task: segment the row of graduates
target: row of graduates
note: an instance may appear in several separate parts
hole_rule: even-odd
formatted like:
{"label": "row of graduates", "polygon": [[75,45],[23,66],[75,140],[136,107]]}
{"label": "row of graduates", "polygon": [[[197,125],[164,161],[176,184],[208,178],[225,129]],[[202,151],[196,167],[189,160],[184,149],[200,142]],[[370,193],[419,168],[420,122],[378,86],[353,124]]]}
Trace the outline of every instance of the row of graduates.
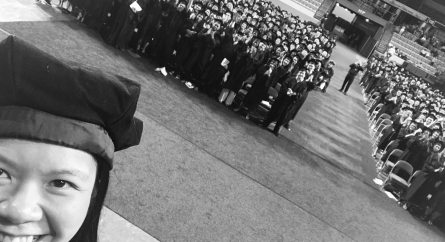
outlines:
{"label": "row of graduates", "polygon": [[[241,107],[248,110],[247,117],[268,95],[268,89],[278,84],[284,88],[290,80],[295,80],[300,70],[304,72],[304,83],[316,83],[324,93],[333,75],[334,62],[329,60],[330,54],[335,46],[335,39],[321,29],[306,23],[267,2],[260,1],[256,3],[241,1],[234,3],[230,1],[185,2],[181,1],[177,3],[153,0],[145,2],[141,0],[137,1],[143,11],[136,12],[129,6],[133,1],[119,1],[115,0],[108,12],[108,18],[99,29],[105,42],[122,50],[131,47],[140,54],[152,57],[160,67],[155,70],[165,75],[171,74],[191,88],[197,89],[217,98],[227,106],[232,105],[233,100],[245,81],[250,77],[255,80]],[[308,84],[309,88],[302,88],[301,95],[293,91],[292,104],[297,103],[296,99],[308,97],[302,90],[313,90],[312,84]],[[84,22],[93,27],[99,21],[86,10]],[[289,129],[289,122],[293,119],[289,116],[276,126],[275,132],[277,135],[282,124]],[[271,116],[277,116],[276,108],[282,98],[282,89],[275,105],[270,112]],[[295,118],[299,108],[294,105],[291,112]],[[263,77],[266,72],[267,78]]]}
{"label": "row of graduates", "polygon": [[373,155],[383,153],[378,166],[378,170],[384,168],[384,163],[395,149],[404,151],[398,159],[403,160],[412,165],[414,171],[419,173],[413,181],[406,192],[401,195],[399,204],[406,208],[410,205],[416,205],[422,213],[421,218],[428,221],[430,225],[445,213],[445,174],[444,170],[445,162],[444,126],[445,118],[445,98],[439,90],[430,87],[428,83],[408,73],[403,68],[376,58],[372,58],[368,61],[366,72],[360,83],[368,97],[377,92],[381,95],[369,110],[368,116],[373,112],[378,104],[383,104],[375,117],[386,114],[390,115],[391,125],[382,130],[379,141]]}
{"label": "row of graduates", "polygon": [[[254,70],[266,63],[272,57],[280,58],[281,62],[285,57],[292,58],[292,70],[288,66],[288,71],[294,73],[310,58],[315,58],[321,61],[320,66],[324,64],[329,58],[335,43],[334,39],[329,37],[327,33],[323,33],[321,29],[305,23],[290,15],[285,11],[279,12],[274,6],[264,2],[257,3],[251,8],[250,3],[241,1],[236,4],[230,1],[226,2],[208,1],[205,5],[201,2],[190,3],[182,2],[177,3],[153,0],[145,3],[141,0],[137,2],[142,6],[142,11],[136,13],[128,6],[132,1],[122,1],[114,0],[111,10],[104,9],[101,13],[108,12],[108,21],[103,22],[101,32],[106,42],[120,49],[126,49],[129,43],[133,44],[136,50],[144,54],[148,52],[153,55],[160,66],[157,70],[165,75],[173,70],[175,75],[187,80],[192,76],[198,79],[206,79],[209,75],[219,80],[221,75],[213,75],[216,66],[221,67],[217,60],[226,60],[231,68],[246,52],[247,47],[254,59]],[[86,23],[102,22],[89,14],[85,9]],[[214,80],[204,80],[210,83]],[[216,70],[220,74],[223,70]],[[269,7],[266,11],[264,6]],[[223,59],[214,57],[224,57]]]}

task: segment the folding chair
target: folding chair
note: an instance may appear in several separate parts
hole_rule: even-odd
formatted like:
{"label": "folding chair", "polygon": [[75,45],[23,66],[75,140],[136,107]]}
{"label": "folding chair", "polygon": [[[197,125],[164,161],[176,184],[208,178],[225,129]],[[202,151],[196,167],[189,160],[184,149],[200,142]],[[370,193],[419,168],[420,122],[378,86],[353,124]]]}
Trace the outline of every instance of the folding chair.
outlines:
{"label": "folding chair", "polygon": [[279,92],[281,88],[281,84],[279,83],[277,83],[275,87],[275,88],[277,91],[278,92]]}
{"label": "folding chair", "polygon": [[375,103],[378,98],[380,97],[380,93],[378,92],[374,92],[368,100],[366,104],[366,106],[368,109],[372,107]]}
{"label": "folding chair", "polygon": [[244,81],[241,88],[236,95],[234,100],[233,102],[234,106],[239,106],[250,88],[255,79],[254,77],[250,77],[245,81]]}
{"label": "folding chair", "polygon": [[374,141],[373,146],[374,149],[378,149],[378,147],[377,147],[381,140],[381,139],[385,132],[387,132],[389,130],[390,130],[389,132],[394,131],[392,124],[390,125],[385,125],[378,135],[376,135],[376,137]]}
{"label": "folding chair", "polygon": [[408,187],[408,181],[412,175],[413,171],[413,167],[407,162],[402,160],[399,160],[392,169],[388,175],[387,179],[386,179],[382,185],[383,190],[391,191],[391,192],[399,197],[401,193],[405,191]]}
{"label": "folding chair", "polygon": [[259,116],[258,118],[262,120],[263,120],[268,117],[267,116],[267,115],[270,110],[273,103],[277,97],[278,95],[278,93],[276,89],[272,87],[270,87],[268,91],[268,97],[267,99],[262,101],[256,110]]}
{"label": "folding chair", "polygon": [[374,109],[375,110],[372,110],[370,117],[367,119],[370,121],[374,120],[377,117],[375,117],[381,109],[382,108],[384,104],[382,103],[378,104]]}
{"label": "folding chair", "polygon": [[376,127],[378,127],[381,123],[382,121],[388,119],[388,121],[391,117],[391,116],[385,113],[382,114],[375,120],[369,124],[371,130],[372,130]]}
{"label": "folding chair", "polygon": [[374,129],[372,135],[372,139],[375,141],[380,134],[381,134],[382,130],[388,126],[392,125],[394,123],[390,120],[386,120],[388,119],[384,120],[383,120],[379,126],[378,125],[377,129]]}
{"label": "folding chair", "polygon": [[403,152],[403,151],[399,149],[394,149],[388,157],[387,159],[381,167],[377,176],[383,180],[385,180],[386,179],[388,175],[390,170],[394,167],[395,164],[399,159]]}

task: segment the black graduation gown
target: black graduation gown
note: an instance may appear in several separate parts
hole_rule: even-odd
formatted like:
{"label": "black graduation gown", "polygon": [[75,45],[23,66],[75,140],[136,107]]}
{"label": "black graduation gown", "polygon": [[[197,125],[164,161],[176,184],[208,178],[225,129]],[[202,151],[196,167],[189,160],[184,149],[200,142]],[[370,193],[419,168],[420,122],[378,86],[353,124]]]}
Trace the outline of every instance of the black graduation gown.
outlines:
{"label": "black graduation gown", "polygon": [[303,94],[301,98],[296,101],[291,108],[288,113],[288,117],[287,115],[285,124],[287,124],[296,117],[296,116],[306,100],[310,91],[311,91],[315,88],[315,84],[311,82],[307,82],[307,91]]}
{"label": "black graduation gown", "polygon": [[87,9],[88,6],[91,2],[91,0],[70,0],[70,2],[71,4],[79,9],[83,10]]}
{"label": "black graduation gown", "polygon": [[[124,47],[128,42],[131,38],[135,28],[138,22],[138,17],[142,14],[142,11],[138,13],[134,13],[129,6],[132,2],[132,0],[124,0],[120,6],[119,13],[118,11],[116,20],[111,27],[110,34],[105,42],[113,46],[117,47],[119,46]],[[141,8],[145,8],[145,5],[141,4]]]}
{"label": "black graduation gown", "polygon": [[[177,45],[176,50],[176,65],[180,67],[182,67],[184,63],[192,53],[194,44],[195,44],[198,38],[198,33],[202,30],[204,21],[202,21],[198,23],[192,21],[188,21],[188,22],[183,29],[181,36],[180,41]],[[190,36],[186,36],[186,29],[196,32],[196,34]]]}
{"label": "black graduation gown", "polygon": [[87,9],[87,13],[86,24],[96,29],[100,30],[105,22],[107,21],[108,15],[112,7],[113,1],[114,0],[95,0],[91,2],[90,3]]}
{"label": "black graduation gown", "polygon": [[198,40],[194,47],[194,49],[191,55],[185,63],[184,69],[189,72],[195,72],[195,77],[200,77],[205,67],[210,59],[212,51],[216,47],[217,43],[215,39],[214,40],[210,34],[198,34]]}
{"label": "black graduation gown", "polygon": [[111,36],[115,31],[116,33],[116,29],[120,23],[120,21],[122,17],[121,15],[128,13],[124,10],[124,5],[126,4],[126,0],[122,0],[120,1],[114,1],[114,4],[109,11],[110,15],[107,19],[105,23],[105,27],[102,29],[100,33],[102,38],[106,43],[111,45],[111,40],[112,40]]}
{"label": "black graduation gown", "polygon": [[413,166],[413,171],[421,170],[423,166],[423,162],[425,161],[426,157],[428,154],[427,150],[428,148],[428,142],[425,140],[416,139],[402,154],[399,160],[403,160],[407,162]]}
{"label": "black graduation gown", "polygon": [[236,93],[239,91],[242,86],[243,82],[250,76],[254,67],[254,63],[253,59],[250,54],[245,53],[247,54],[242,55],[238,61],[236,61],[230,70],[230,73],[227,80],[224,87]]}
{"label": "black graduation gown", "polygon": [[282,85],[290,76],[289,66],[279,66],[277,70],[277,75],[272,86],[275,87],[276,84],[278,83]]}
{"label": "black graduation gown", "polygon": [[233,63],[236,59],[237,52],[241,45],[241,41],[234,45],[232,35],[226,33],[224,40],[220,46],[220,48],[216,51],[215,55],[209,64],[208,68],[207,68],[202,77],[203,83],[206,83],[208,87],[216,91],[221,83],[223,78],[225,74],[228,70],[221,66],[221,62],[226,58],[229,62],[229,68],[231,62],[233,66]]}
{"label": "black graduation gown", "polygon": [[[298,101],[299,99],[303,97],[307,90],[307,82],[300,82],[298,83],[296,77],[291,77],[286,79],[283,83],[278,96],[274,102],[268,114],[268,118],[266,119],[265,124],[269,124],[274,121],[278,120],[285,120],[294,103]],[[298,95],[290,96],[286,95],[289,88],[294,92]],[[284,123],[282,121],[276,125],[280,126]]]}
{"label": "black graduation gown", "polygon": [[158,30],[158,26],[161,20],[162,16],[162,5],[159,0],[151,0],[147,7],[147,15],[143,21],[143,23],[141,27],[141,36],[140,36],[142,44],[151,43],[156,34]]}
{"label": "black graduation gown", "polygon": [[271,79],[273,79],[276,74],[276,69],[272,71],[271,75],[266,75],[267,70],[269,69],[269,65],[264,65],[258,69],[254,82],[253,82],[251,87],[248,92],[243,101],[243,106],[247,108],[248,110],[252,110],[256,108],[266,96],[270,87],[271,87],[272,83]]}
{"label": "black graduation gown", "polygon": [[378,145],[378,149],[383,150],[385,149],[390,142],[396,138],[401,126],[400,123],[400,117],[399,115],[395,115],[392,119],[393,123],[391,131],[386,131],[381,138],[379,143]]}
{"label": "black graduation gown", "polygon": [[416,178],[402,197],[405,200],[411,203],[422,207],[426,205],[427,200],[427,196],[433,192],[435,184],[439,181],[445,182],[444,177],[445,179],[444,172],[433,172],[428,174],[420,173],[423,175]]}
{"label": "black graduation gown", "polygon": [[187,13],[184,10],[180,12],[173,6],[169,6],[168,15],[162,24],[156,36],[155,45],[156,54],[159,60],[159,66],[165,67],[175,48],[177,41],[178,36],[183,27],[186,20]]}

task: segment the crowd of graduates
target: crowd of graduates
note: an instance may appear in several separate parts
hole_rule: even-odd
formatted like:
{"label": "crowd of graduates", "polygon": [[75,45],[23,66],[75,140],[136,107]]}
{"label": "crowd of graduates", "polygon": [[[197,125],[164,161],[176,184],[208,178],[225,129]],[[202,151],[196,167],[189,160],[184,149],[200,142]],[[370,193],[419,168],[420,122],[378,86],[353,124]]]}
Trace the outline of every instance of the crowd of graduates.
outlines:
{"label": "crowd of graduates", "polygon": [[397,160],[407,161],[412,167],[415,176],[407,190],[400,194],[399,205],[409,208],[416,208],[416,211],[421,212],[421,219],[426,220],[431,225],[445,213],[445,184],[444,159],[445,97],[443,93],[425,81],[412,75],[403,68],[384,60],[373,57],[368,61],[366,71],[360,83],[364,89],[369,107],[368,115],[374,120],[386,114],[392,122],[387,123],[376,140],[374,156],[382,155],[377,165],[379,173],[384,169],[392,169],[384,164],[395,149],[402,151]]}
{"label": "crowd of graduates", "polygon": [[[247,111],[247,119],[263,100],[268,100],[269,88],[275,88],[278,94],[264,120],[264,126],[276,121],[274,132],[277,136],[282,126],[289,129],[289,125],[306,99],[309,91],[314,90],[325,92],[334,73],[332,68],[335,64],[330,58],[332,51],[336,44],[336,39],[330,32],[323,29],[322,25],[304,21],[267,1],[261,0],[195,0],[185,1],[166,0],[71,0],[74,15],[84,23],[99,32],[106,43],[124,51],[128,50],[150,59],[160,66],[155,70],[166,76],[170,74],[192,89],[198,90],[218,99],[222,103],[235,109]],[[234,107],[234,100],[248,78],[254,79],[240,105]]]}

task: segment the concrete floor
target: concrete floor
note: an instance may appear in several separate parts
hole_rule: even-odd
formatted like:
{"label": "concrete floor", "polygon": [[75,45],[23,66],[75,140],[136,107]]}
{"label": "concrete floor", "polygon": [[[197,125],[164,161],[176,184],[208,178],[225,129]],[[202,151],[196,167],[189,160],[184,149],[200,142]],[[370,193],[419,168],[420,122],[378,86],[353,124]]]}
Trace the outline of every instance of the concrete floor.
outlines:
{"label": "concrete floor", "polygon": [[348,48],[339,44],[332,55],[337,64],[334,78],[326,94],[312,92],[289,132],[283,130],[283,135],[278,138],[203,94],[190,90],[172,77],[163,77],[153,71],[156,66],[146,60],[116,50],[104,44],[95,32],[74,21],[48,21],[44,22],[18,22],[0,23],[0,27],[10,33],[19,36],[51,54],[66,60],[80,62],[122,75],[141,83],[142,89],[137,115],[144,121],[144,133],[141,145],[116,154],[116,167],[112,172],[111,185],[106,204],[109,208],[161,241],[369,241],[443,241],[443,234],[435,228],[426,225],[402,209],[380,192],[372,181],[375,175],[375,164],[370,156],[371,152],[366,117],[358,81],[353,84],[347,96],[337,92],[348,69],[349,64],[361,58]]}

